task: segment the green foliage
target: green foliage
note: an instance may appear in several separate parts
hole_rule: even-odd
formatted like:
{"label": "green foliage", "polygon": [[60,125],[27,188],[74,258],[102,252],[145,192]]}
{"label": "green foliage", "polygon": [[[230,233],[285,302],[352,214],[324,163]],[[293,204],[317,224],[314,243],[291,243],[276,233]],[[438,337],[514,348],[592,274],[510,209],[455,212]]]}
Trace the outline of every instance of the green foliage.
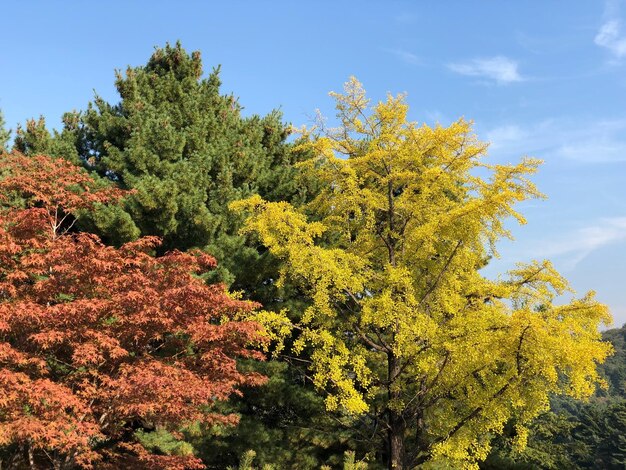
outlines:
{"label": "green foliage", "polygon": [[[305,165],[325,185],[317,197],[303,209],[281,202],[267,202],[257,196],[231,204],[232,208],[250,214],[244,231],[257,235],[270,252],[282,260],[280,281],[287,279],[300,287],[311,302],[297,323],[285,315],[282,325],[291,323],[298,339],[287,350],[311,359],[309,369],[316,387],[326,394],[326,409],[371,418],[387,431],[390,467],[401,469],[417,466],[473,468],[489,454],[491,436],[499,434],[508,421],[516,419],[516,447],[525,447],[527,434],[524,425],[546,410],[551,393],[581,398],[591,396],[600,380],[596,368],[612,350],[609,344],[602,342],[597,326],[611,322],[607,308],[595,300],[593,292],[565,306],[554,302],[569,286],[548,261],[521,264],[504,279],[493,281],[483,278],[479,271],[499,239],[509,234],[503,222],[510,216],[523,223],[524,217],[512,208],[516,202],[541,195],[528,179],[540,162],[528,158],[516,165],[490,165],[482,162],[486,147],[473,135],[470,124],[461,119],[446,128],[423,126],[408,121],[404,96],[392,97],[371,107],[359,82],[352,78],[342,94],[334,94],[340,127],[314,135],[306,145],[317,155]],[[269,328],[282,326],[276,315],[254,315]]]}
{"label": "green foliage", "polygon": [[0,109],[0,153],[8,151],[8,142],[10,138],[11,132],[10,130],[5,128],[6,123],[2,112]]}
{"label": "green foliage", "polygon": [[367,463],[360,461],[355,461],[355,452],[346,452],[344,458],[344,465],[343,470],[367,470],[368,466]]}
{"label": "green foliage", "polygon": [[80,164],[78,148],[80,113],[74,111],[66,113],[61,117],[65,128],[60,132],[55,130],[51,133],[46,126],[45,118],[41,115],[38,120],[32,119],[27,120],[25,127],[18,125],[14,142],[13,149],[29,156],[40,155],[48,155],[54,157],[61,157],[76,164]]}
{"label": "green foliage", "polygon": [[492,453],[481,468],[486,469],[543,469],[547,470],[574,469],[626,469],[626,401],[622,400],[608,404],[598,403],[576,403],[572,399],[553,406],[554,410],[539,417],[530,428],[530,436],[527,448],[522,452],[514,451],[506,439],[497,442]]}
{"label": "green foliage", "polygon": [[494,439],[494,448],[487,460],[480,465],[481,470],[530,470],[536,468],[555,470],[566,468],[572,469],[577,467],[565,442],[569,442],[574,425],[564,415],[548,412],[536,419],[529,428],[529,435],[526,450],[520,451],[514,448],[515,429],[512,423],[506,426],[504,435]]}
{"label": "green foliage", "polygon": [[205,463],[212,469],[220,469],[227,465],[235,467],[240,463],[240,456],[251,450],[255,452],[255,464],[259,466],[272,465],[277,469],[287,468],[318,469],[325,464],[337,469],[341,464],[341,457],[346,450],[356,450],[361,457],[370,451],[364,443],[366,437],[359,434],[359,423],[346,417],[332,417],[325,412],[323,399],[306,383],[306,379],[297,368],[284,362],[270,361],[260,364],[249,361],[240,363],[241,370],[254,370],[268,376],[269,382],[256,390],[252,388],[244,389],[244,398],[230,400],[225,406],[241,416],[239,424],[235,429],[217,425],[189,438]]}
{"label": "green foliage", "polygon": [[142,444],[146,449],[153,453],[164,455],[188,456],[193,454],[193,447],[189,443],[179,439],[174,436],[168,431],[162,428],[149,432],[141,430],[135,432],[135,436],[138,442]]}
{"label": "green foliage", "polygon": [[[254,470],[255,468],[254,463],[254,459],[256,455],[256,452],[252,450],[247,450],[241,457],[239,465],[236,467],[231,466],[227,467],[227,470]],[[262,470],[273,470],[274,467],[271,465],[263,465]]]}
{"label": "green foliage", "polygon": [[626,327],[604,331],[603,339],[610,341],[615,349],[614,355],[609,357],[599,368],[601,375],[605,377],[609,386],[606,390],[598,389],[594,397],[586,403],[571,399],[554,397],[551,401],[551,410],[538,417],[529,428],[528,447],[521,452],[512,449],[511,442],[515,434],[513,426],[509,426],[509,431],[505,436],[494,441],[494,449],[488,458],[480,467],[486,470],[494,469],[537,469],[556,470],[564,468],[571,469],[626,469],[626,395],[624,385],[626,381]]}
{"label": "green foliage", "polygon": [[605,340],[609,341],[613,344],[615,351],[614,355],[608,358],[606,362],[600,368],[610,387],[606,391],[600,390],[598,394],[599,397],[619,397],[626,398],[626,325],[621,328],[612,329],[604,332],[603,336]]}
{"label": "green foliage", "polygon": [[[189,54],[178,44],[156,49],[146,66],[128,67],[125,74],[117,73],[116,86],[122,100],[113,106],[97,96],[82,118],[80,156],[102,175],[108,175],[125,188],[135,190],[125,209],[142,235],[157,235],[164,238],[164,249],[198,247],[205,248],[217,257],[231,273],[243,262],[247,265],[258,256],[255,250],[245,246],[237,233],[241,221],[228,212],[226,203],[257,192],[271,199],[292,199],[298,195],[292,164],[298,157],[285,142],[289,132],[277,111],[265,116],[242,117],[242,108],[234,96],[220,94],[219,68],[215,69],[204,79],[200,52]],[[100,225],[99,229],[110,231],[116,227]]]}
{"label": "green foliage", "polygon": [[13,149],[27,155],[48,154],[50,153],[52,142],[52,136],[46,127],[44,117],[40,116],[38,120],[32,119],[27,120],[25,129],[18,125],[15,139]]}
{"label": "green foliage", "polygon": [[598,461],[607,469],[611,468],[620,469],[626,468],[626,402],[622,401],[611,405],[601,414],[601,429],[603,429],[602,438],[598,447],[596,464]]}

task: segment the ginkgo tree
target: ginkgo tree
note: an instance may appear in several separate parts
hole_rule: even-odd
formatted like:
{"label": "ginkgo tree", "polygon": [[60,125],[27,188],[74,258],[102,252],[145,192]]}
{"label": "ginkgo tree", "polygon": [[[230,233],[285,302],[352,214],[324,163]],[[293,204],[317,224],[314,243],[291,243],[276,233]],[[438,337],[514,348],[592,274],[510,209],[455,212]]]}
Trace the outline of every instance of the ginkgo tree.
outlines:
{"label": "ginkgo tree", "polygon": [[[150,256],[160,241],[152,236],[116,248],[103,245],[95,235],[72,232],[75,216],[100,204],[110,203],[125,194],[121,190],[95,187],[93,179],[83,170],[64,160],[4,153],[0,158],[0,359],[0,461],[3,468],[168,468],[172,469],[205,468],[189,444],[180,439],[184,428],[192,424],[236,424],[238,416],[219,412],[214,405],[221,400],[227,400],[239,387],[259,385],[266,379],[258,373],[238,371],[236,357],[262,358],[261,353],[249,347],[264,342],[261,325],[236,319],[256,305],[233,297],[220,284],[207,285],[200,275],[215,266],[215,259],[201,252],[171,252],[159,257]],[[171,455],[160,455],[143,446],[140,437],[168,433],[173,442]]]}
{"label": "ginkgo tree", "polygon": [[484,159],[488,147],[473,135],[470,123],[460,120],[447,127],[421,125],[408,121],[404,96],[391,97],[371,106],[359,81],[350,79],[343,94],[334,93],[339,127],[303,131],[316,157],[303,165],[326,185],[317,198],[299,210],[284,202],[266,202],[257,196],[233,204],[231,208],[249,214],[244,231],[255,237],[282,261],[281,276],[301,286],[312,302],[301,316],[269,311],[255,317],[275,329],[278,341],[292,330],[291,349],[309,359],[313,383],[326,393],[327,409],[369,416],[372,424],[383,431],[387,447],[385,460],[390,469],[421,468],[474,468],[488,454],[491,438],[501,432],[507,422],[515,421],[518,445],[523,448],[527,434],[524,424],[547,408],[551,393],[587,398],[601,382],[595,367],[610,354],[610,344],[601,341],[598,327],[611,321],[607,308],[590,294],[558,306],[557,298],[570,287],[547,260],[523,265],[497,280],[486,279],[479,271],[494,254],[497,240],[510,235],[504,222],[511,217],[524,224],[524,217],[512,207],[518,202],[541,195],[529,179],[541,162],[527,158],[514,165],[487,164]]}

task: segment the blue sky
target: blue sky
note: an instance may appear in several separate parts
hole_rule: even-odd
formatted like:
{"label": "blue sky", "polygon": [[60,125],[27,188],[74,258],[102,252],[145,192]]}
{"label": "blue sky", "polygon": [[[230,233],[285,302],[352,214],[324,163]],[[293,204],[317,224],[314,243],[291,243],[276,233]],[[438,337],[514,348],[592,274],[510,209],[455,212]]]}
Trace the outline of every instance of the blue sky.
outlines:
{"label": "blue sky", "polygon": [[410,2],[324,1],[309,2],[265,1],[197,2],[127,1],[89,2],[3,2],[3,39],[0,45],[0,106],[10,127],[42,113],[54,128],[65,110],[84,109],[95,91],[108,100],[116,101],[113,69],[145,64],[154,47],[180,39],[187,50],[201,50],[206,70],[221,63],[224,92],[234,92],[248,113],[265,113],[280,106],[287,120],[298,126],[310,123],[317,107],[328,116],[333,112],[329,91],[339,90],[351,74],[357,76],[373,99],[383,99],[386,93],[407,92],[413,121],[446,124],[462,116],[474,120],[478,137],[491,142],[490,162],[514,162],[526,154],[546,160],[535,181],[549,199],[521,205],[529,224],[512,228],[516,240],[500,244],[501,258],[487,269],[490,276],[510,268],[514,262],[549,257],[580,294],[592,288],[611,308],[618,326],[626,322],[626,2],[610,1],[414,1]]}

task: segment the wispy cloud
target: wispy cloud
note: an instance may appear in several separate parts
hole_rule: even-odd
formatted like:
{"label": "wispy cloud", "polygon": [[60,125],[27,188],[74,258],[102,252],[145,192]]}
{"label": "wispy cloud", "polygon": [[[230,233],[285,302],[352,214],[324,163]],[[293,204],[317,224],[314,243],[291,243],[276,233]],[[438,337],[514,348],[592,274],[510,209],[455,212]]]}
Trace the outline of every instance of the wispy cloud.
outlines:
{"label": "wispy cloud", "polygon": [[495,81],[500,84],[506,84],[525,80],[520,74],[518,70],[518,62],[503,56],[497,56],[489,58],[478,58],[463,62],[448,64],[448,68],[454,72],[464,75],[484,78]]}
{"label": "wispy cloud", "polygon": [[611,19],[603,24],[595,37],[594,41],[596,45],[603,47],[609,50],[616,59],[621,59],[626,57],[626,35],[622,34],[621,21],[618,19]]}
{"label": "wispy cloud", "polygon": [[504,148],[512,144],[516,146],[527,138],[527,133],[524,129],[517,125],[513,124],[508,124],[491,129],[486,134],[486,139],[490,144],[490,150],[493,151]]}
{"label": "wispy cloud", "polygon": [[590,225],[582,227],[570,233],[564,234],[560,234],[558,240],[550,241],[542,240],[539,245],[532,249],[533,257],[542,258],[560,257],[564,258],[563,264],[566,269],[572,269],[593,252],[605,246],[625,240],[626,240],[626,217],[614,217],[601,219]]}
{"label": "wispy cloud", "polygon": [[383,49],[388,53],[392,54],[402,61],[408,64],[413,65],[423,65],[422,60],[416,55],[410,52],[403,49]]}
{"label": "wispy cloud", "polygon": [[594,39],[595,44],[606,49],[611,53],[613,60],[617,62],[626,57],[626,36],[623,32],[620,12],[622,0],[608,0],[605,2],[604,21]]}
{"label": "wispy cloud", "polygon": [[501,246],[501,257],[494,261],[486,268],[485,273],[494,276],[514,267],[517,262],[529,262],[533,260],[552,259],[561,270],[572,271],[584,260],[598,250],[608,246],[622,243],[626,241],[626,216],[618,216],[593,220],[576,228],[545,234],[541,237],[525,238],[517,240],[512,244]]}
{"label": "wispy cloud", "polygon": [[449,115],[439,109],[427,109],[423,110],[425,122],[432,123],[440,124],[444,126],[447,126],[453,123],[457,119],[454,119]]}
{"label": "wispy cloud", "polygon": [[497,157],[517,157],[528,154],[544,158],[559,158],[588,164],[626,162],[626,119],[600,120],[577,122],[568,121],[564,119],[548,119],[533,125],[525,126],[510,124],[495,127],[486,131],[484,135],[491,144],[490,148],[491,154]]}

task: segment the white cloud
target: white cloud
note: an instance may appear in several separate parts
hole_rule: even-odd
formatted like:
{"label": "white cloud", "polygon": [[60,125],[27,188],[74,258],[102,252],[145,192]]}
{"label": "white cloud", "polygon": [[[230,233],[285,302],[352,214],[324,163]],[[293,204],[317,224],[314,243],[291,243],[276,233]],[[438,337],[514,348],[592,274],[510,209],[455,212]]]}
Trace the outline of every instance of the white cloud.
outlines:
{"label": "white cloud", "polygon": [[412,65],[421,65],[423,64],[420,58],[416,55],[408,51],[401,49],[384,49],[385,51],[394,55],[401,60],[406,63]]}
{"label": "white cloud", "polygon": [[527,135],[526,131],[517,125],[506,125],[498,127],[492,129],[486,133],[486,140],[491,143],[490,146],[490,150],[493,151],[504,148],[512,143],[515,144],[525,139]]}
{"label": "white cloud", "polygon": [[561,257],[565,258],[564,265],[567,269],[572,269],[590,254],[600,248],[619,241],[626,240],[626,217],[613,217],[598,220],[595,224],[582,227],[569,234],[560,234],[558,240],[550,241],[543,240],[532,250],[532,257],[539,258]]}
{"label": "white cloud", "polygon": [[589,122],[574,122],[563,119],[549,119],[530,126],[522,126],[515,124],[507,124],[490,129],[484,133],[486,140],[490,142],[491,155],[497,157],[513,157],[517,158],[522,155],[530,155],[548,159],[559,158],[584,163],[613,163],[626,161],[626,119],[600,120]]}
{"label": "white cloud", "polygon": [[594,40],[595,44],[608,49],[617,60],[626,57],[626,36],[622,33],[621,22],[619,19],[610,19],[602,25]]}
{"label": "white cloud", "polygon": [[490,58],[478,58],[465,62],[448,64],[448,68],[453,71],[462,75],[486,78],[495,81],[500,84],[504,84],[522,81],[523,77],[518,73],[518,62],[503,56],[497,56]]}
{"label": "white cloud", "polygon": [[514,242],[502,243],[499,251],[503,256],[489,264],[485,272],[492,276],[512,268],[518,262],[527,262],[540,259],[552,259],[559,268],[565,271],[573,271],[578,264],[594,252],[606,246],[626,241],[626,216],[620,216],[599,219],[573,229],[554,232],[537,238],[528,238],[520,239]]}

